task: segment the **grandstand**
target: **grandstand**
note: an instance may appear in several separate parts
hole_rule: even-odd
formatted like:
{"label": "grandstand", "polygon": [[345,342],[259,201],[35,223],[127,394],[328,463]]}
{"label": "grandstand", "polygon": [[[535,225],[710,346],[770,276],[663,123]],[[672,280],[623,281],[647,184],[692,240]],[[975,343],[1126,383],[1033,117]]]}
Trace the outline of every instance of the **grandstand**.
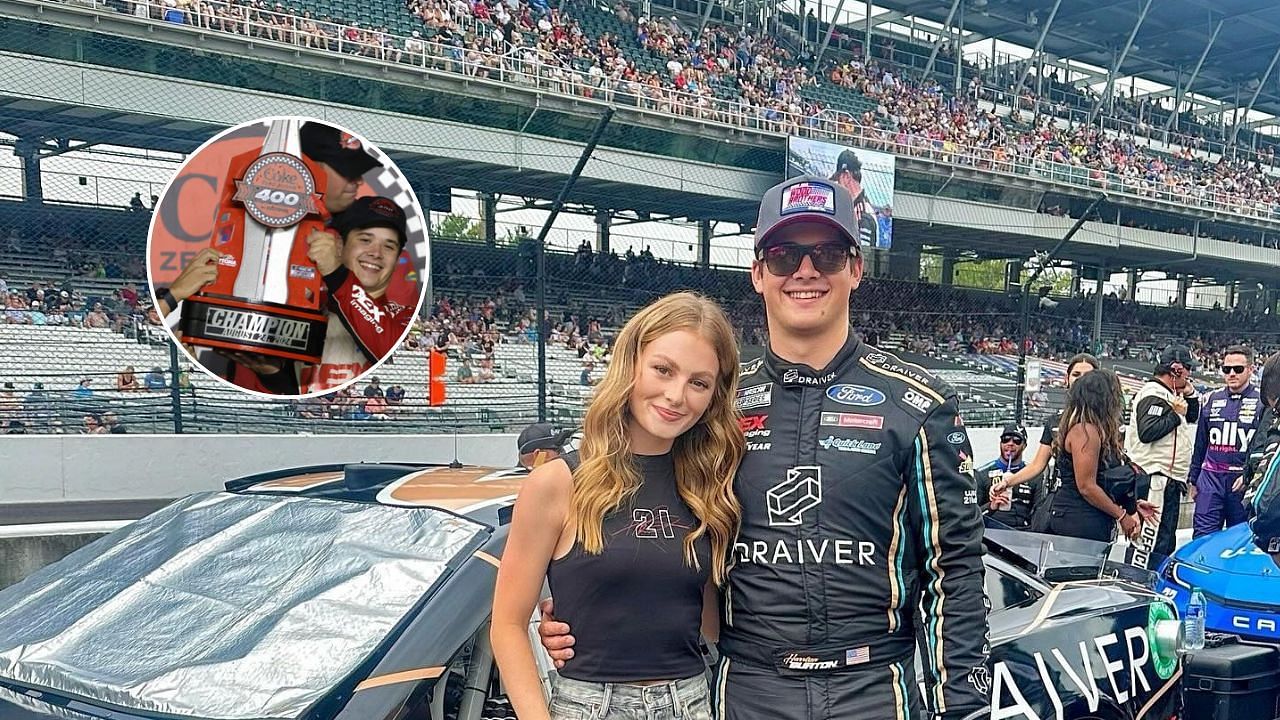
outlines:
{"label": "grandstand", "polygon": [[[1099,351],[1137,383],[1156,349],[1172,341],[1189,342],[1210,369],[1220,347],[1243,339],[1264,353],[1280,348],[1276,277],[1280,261],[1280,178],[1264,113],[1280,110],[1266,64],[1250,61],[1259,90],[1231,125],[1223,83],[1243,54],[1209,42],[1198,82],[1168,77],[1173,49],[1146,40],[1173,31],[1195,48],[1188,0],[1162,18],[1129,16],[1112,3],[1090,0],[1077,11],[1037,27],[1008,20],[1016,3],[992,0],[962,28],[949,28],[948,3],[880,3],[881,19],[803,16],[793,5],[663,4],[576,0],[555,3],[415,0],[298,0],[273,6],[198,0],[67,2],[0,0],[0,130],[12,150],[0,218],[12,234],[0,258],[6,309],[0,328],[0,380],[15,383],[0,412],[29,432],[84,432],[85,418],[111,413],[128,432],[402,432],[515,430],[537,417],[542,392],[550,419],[576,423],[592,390],[580,381],[590,359],[597,379],[609,338],[631,311],[664,292],[693,287],[726,303],[749,350],[763,344],[762,310],[743,271],[756,196],[785,172],[789,135],[895,155],[892,246],[869,251],[869,278],[853,299],[855,326],[866,338],[940,372],[958,388],[969,425],[997,425],[1015,419],[1021,283],[1101,190],[1108,194],[1050,264],[1051,302],[1033,302],[1027,345],[1041,362],[1048,399],[1019,419],[1038,424],[1057,404],[1062,358],[1086,348]],[[375,372],[382,388],[403,388],[399,401],[371,413],[362,398],[368,382],[319,400],[269,401],[248,397],[194,371],[150,318],[142,259],[149,212],[127,198],[153,195],[152,185],[117,178],[107,199],[64,191],[43,166],[81,162],[88,177],[107,164],[119,170],[157,153],[187,153],[227,122],[260,116],[277,107],[348,119],[389,152],[434,210],[432,293],[407,346]],[[564,207],[577,222],[550,251],[543,278],[533,268],[533,239],[516,228],[540,224],[602,107],[620,110]],[[1102,94],[1090,82],[1101,44],[1090,15],[1135,29]],[[1264,10],[1234,16],[1224,9],[1215,20],[1266,47],[1280,47],[1280,36],[1255,29]],[[428,405],[427,347],[448,352],[446,404]],[[126,367],[161,375],[151,391],[116,390],[117,374]],[[972,33],[1044,51],[1021,56],[973,50]],[[1118,96],[1119,76],[1164,82],[1173,89]],[[540,335],[532,314],[537,283],[547,286],[549,327]],[[1003,266],[1002,279],[965,285],[965,267]],[[653,241],[658,256],[618,252],[627,238],[637,250]],[[547,375],[539,378],[537,344],[546,337]],[[1147,272],[1160,272],[1161,290],[1140,288]],[[445,223],[450,210],[472,222],[460,230]],[[464,360],[480,382],[461,381]]]}

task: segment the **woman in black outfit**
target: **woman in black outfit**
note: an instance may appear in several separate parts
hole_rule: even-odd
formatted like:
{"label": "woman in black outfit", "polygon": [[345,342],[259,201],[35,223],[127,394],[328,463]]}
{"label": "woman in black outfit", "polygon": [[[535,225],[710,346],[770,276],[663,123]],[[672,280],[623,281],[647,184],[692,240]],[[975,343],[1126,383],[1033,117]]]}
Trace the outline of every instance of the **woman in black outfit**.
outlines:
{"label": "woman in black outfit", "polygon": [[1137,537],[1144,519],[1141,505],[1138,512],[1130,513],[1110,498],[1097,481],[1100,474],[1125,462],[1120,429],[1123,411],[1122,390],[1116,373],[1107,369],[1098,369],[1079,378],[1070,388],[1054,446],[1060,486],[1052,505],[1047,533],[1111,542],[1117,521],[1123,534],[1132,539]]}

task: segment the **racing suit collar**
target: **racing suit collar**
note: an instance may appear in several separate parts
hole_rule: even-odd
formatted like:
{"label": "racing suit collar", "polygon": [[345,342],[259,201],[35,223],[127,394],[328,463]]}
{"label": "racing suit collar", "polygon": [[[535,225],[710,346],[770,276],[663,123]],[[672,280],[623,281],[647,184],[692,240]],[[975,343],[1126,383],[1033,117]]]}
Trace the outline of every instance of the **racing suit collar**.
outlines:
{"label": "racing suit collar", "polygon": [[845,343],[825,368],[817,370],[803,363],[792,363],[776,355],[770,347],[766,347],[764,358],[765,365],[770,375],[784,386],[811,387],[826,387],[839,377],[842,369],[857,358],[861,353],[864,346],[851,327]]}

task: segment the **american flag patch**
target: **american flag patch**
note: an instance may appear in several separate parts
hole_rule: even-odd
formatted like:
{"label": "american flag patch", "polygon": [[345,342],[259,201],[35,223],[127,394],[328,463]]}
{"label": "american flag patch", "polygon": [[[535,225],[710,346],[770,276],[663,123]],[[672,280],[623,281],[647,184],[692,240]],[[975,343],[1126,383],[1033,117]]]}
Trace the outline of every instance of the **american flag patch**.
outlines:
{"label": "american flag patch", "polygon": [[831,215],[835,214],[834,196],[836,191],[832,186],[819,183],[806,182],[796,184],[786,189],[782,197],[780,216],[798,212],[822,212]]}
{"label": "american flag patch", "polygon": [[845,661],[845,665],[854,665],[866,663],[870,661],[869,650],[869,646],[862,646],[862,647],[846,650]]}

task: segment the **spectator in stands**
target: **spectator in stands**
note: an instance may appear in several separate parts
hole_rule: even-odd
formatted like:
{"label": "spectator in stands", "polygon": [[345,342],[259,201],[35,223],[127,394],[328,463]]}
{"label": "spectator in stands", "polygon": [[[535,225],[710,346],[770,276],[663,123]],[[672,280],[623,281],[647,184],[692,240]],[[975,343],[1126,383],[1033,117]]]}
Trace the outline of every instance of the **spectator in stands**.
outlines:
{"label": "spectator in stands", "polygon": [[487,354],[482,357],[477,374],[478,382],[484,383],[493,381],[495,377],[493,366],[493,358],[492,354]]}
{"label": "spectator in stands", "polygon": [[10,419],[18,418],[22,413],[22,405],[16,394],[14,382],[5,382],[2,389],[0,389],[0,422]]}
{"label": "spectator in stands", "polygon": [[37,431],[41,431],[47,426],[53,415],[53,406],[43,382],[37,382],[33,384],[32,389],[23,400],[23,413],[31,427]]}
{"label": "spectator in stands", "polygon": [[72,393],[73,397],[77,399],[91,399],[94,395],[94,390],[91,388],[92,378],[84,377],[79,381],[78,386]]}
{"label": "spectator in stands", "polygon": [[470,358],[464,357],[461,362],[456,372],[456,381],[463,384],[473,384],[477,382],[476,378],[473,371]]}
{"label": "spectator in stands", "polygon": [[6,426],[5,434],[27,434],[27,429],[25,424],[21,420],[12,419],[14,420],[9,420]]}
{"label": "spectator in stands", "polygon": [[327,395],[317,395],[303,398],[298,402],[298,412],[299,416],[305,419],[329,419],[329,404]]}
{"label": "spectator in stands", "polygon": [[389,387],[386,392],[386,399],[388,407],[387,412],[393,417],[404,413],[405,409],[404,405],[405,393],[405,389],[401,386],[397,384]]}
{"label": "spectator in stands", "polygon": [[102,303],[95,303],[91,312],[86,315],[84,321],[84,327],[97,329],[110,327],[110,320],[105,311]]}
{"label": "spectator in stands", "polygon": [[388,404],[386,398],[382,395],[375,395],[373,396],[367,396],[364,403],[364,409],[369,419],[378,420],[388,420]]}
{"label": "spectator in stands", "polygon": [[380,384],[380,378],[374,375],[370,380],[363,393],[366,398],[377,397],[383,397],[385,394],[383,389]]}
{"label": "spectator in stands", "polygon": [[147,374],[144,378],[144,384],[147,391],[153,392],[166,390],[169,386],[161,368],[155,365]]}
{"label": "spectator in stands", "polygon": [[105,411],[101,416],[102,420],[102,424],[108,434],[126,434],[127,431],[125,427],[120,421],[116,413],[112,411]]}
{"label": "spectator in stands", "polygon": [[146,211],[146,208],[144,202],[141,196],[141,192],[139,191],[130,199],[130,210],[136,212]]}
{"label": "spectator in stands", "polygon": [[106,434],[110,431],[104,426],[102,416],[94,412],[83,416],[83,421],[82,434]]}
{"label": "spectator in stands", "polygon": [[141,386],[135,374],[135,370],[133,366],[128,366],[117,374],[116,390],[129,392],[142,390]]}
{"label": "spectator in stands", "polygon": [[595,366],[594,362],[589,361],[583,364],[583,368],[580,374],[579,384],[582,386],[590,387],[595,385],[597,381],[591,376]]}

